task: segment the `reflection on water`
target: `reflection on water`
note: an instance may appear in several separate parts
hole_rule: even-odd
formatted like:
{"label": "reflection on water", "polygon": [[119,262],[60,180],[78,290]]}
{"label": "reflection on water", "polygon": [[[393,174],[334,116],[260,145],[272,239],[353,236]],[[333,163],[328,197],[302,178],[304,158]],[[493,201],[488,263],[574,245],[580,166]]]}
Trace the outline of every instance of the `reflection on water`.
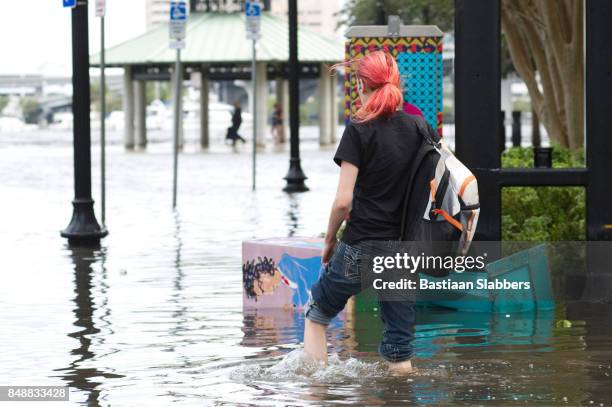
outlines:
{"label": "reflection on water", "polygon": [[[153,143],[147,152],[125,153],[120,146],[110,146],[107,162],[108,221],[110,234],[98,249],[68,249],[58,233],[71,216],[72,182],[72,152],[68,142],[53,143],[57,134],[33,133],[31,142],[14,143],[15,137],[0,135],[0,194],[2,198],[0,245],[2,251],[0,295],[0,376],[2,384],[67,385],[72,387],[71,403],[103,406],[232,405],[291,405],[354,404],[359,405],[438,404],[607,405],[612,397],[612,325],[609,306],[588,307],[571,304],[548,313],[489,315],[420,308],[416,328],[417,372],[407,378],[390,377],[375,352],[382,326],[378,315],[360,313],[343,322],[335,321],[329,329],[330,365],[325,368],[304,363],[299,345],[303,338],[303,314],[280,311],[242,312],[240,241],[253,237],[318,235],[324,230],[338,172],[331,159],[334,150],[319,150],[317,144],[304,144],[303,165],[311,192],[289,197],[281,191],[287,167],[287,152],[262,153],[258,160],[258,191],[251,192],[249,153],[185,151],[180,158],[179,211],[171,211],[172,149],[168,142]],[[98,190],[97,162],[93,164],[94,191]]]}
{"label": "reflection on water", "polygon": [[101,329],[96,327],[94,320],[94,311],[96,307],[92,295],[92,264],[96,262],[100,264],[101,273],[100,288],[101,300],[99,308],[102,312],[97,319],[96,323],[112,330],[107,321],[110,312],[106,295],[107,286],[104,281],[106,276],[104,257],[104,250],[99,250],[84,248],[70,249],[72,260],[74,264],[74,273],[75,293],[74,302],[75,306],[74,311],[75,320],[74,325],[78,330],[67,334],[78,341],[78,346],[69,352],[74,358],[68,367],[56,369],[68,386],[84,391],[87,396],[87,405],[98,406],[100,391],[97,387],[102,383],[100,379],[118,379],[124,377],[121,375],[103,371],[93,366],[87,367],[89,360],[93,360],[96,356],[90,348],[93,337],[99,337],[102,343],[105,337],[101,334]]}

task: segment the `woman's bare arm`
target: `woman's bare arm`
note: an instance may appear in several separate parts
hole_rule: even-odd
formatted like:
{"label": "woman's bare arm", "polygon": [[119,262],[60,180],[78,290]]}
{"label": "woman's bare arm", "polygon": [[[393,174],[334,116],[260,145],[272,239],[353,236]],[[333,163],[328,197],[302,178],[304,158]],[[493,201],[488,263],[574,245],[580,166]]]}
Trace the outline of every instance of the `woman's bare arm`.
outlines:
{"label": "woman's bare arm", "polygon": [[322,260],[323,264],[327,264],[334,250],[336,242],[336,234],[342,222],[346,217],[350,210],[353,197],[353,192],[359,170],[357,166],[346,161],[342,161],[338,186],[335,198],[332,205],[325,240],[325,247],[322,254]]}

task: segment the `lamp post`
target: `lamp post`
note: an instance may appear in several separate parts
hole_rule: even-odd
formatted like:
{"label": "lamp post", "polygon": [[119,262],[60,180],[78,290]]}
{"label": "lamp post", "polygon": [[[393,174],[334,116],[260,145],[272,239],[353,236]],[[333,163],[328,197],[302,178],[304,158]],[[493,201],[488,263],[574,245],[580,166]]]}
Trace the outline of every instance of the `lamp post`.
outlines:
{"label": "lamp post", "polygon": [[284,179],[288,182],[283,190],[286,192],[304,192],[309,190],[303,181],[307,178],[302,170],[301,165],[299,146],[299,75],[298,42],[297,0],[288,0],[289,34],[289,111],[290,129],[290,163],[288,172]]}
{"label": "lamp post", "polygon": [[101,238],[107,235],[107,230],[99,225],[95,215],[93,206],[94,202],[91,195],[91,150],[90,107],[89,47],[88,49],[88,13],[87,0],[79,0],[72,10],[72,53],[73,75],[72,79],[73,89],[73,139],[74,161],[74,185],[75,195],[73,201],[73,214],[69,225],[61,232],[61,236],[67,238],[70,246],[83,245],[98,245]]}

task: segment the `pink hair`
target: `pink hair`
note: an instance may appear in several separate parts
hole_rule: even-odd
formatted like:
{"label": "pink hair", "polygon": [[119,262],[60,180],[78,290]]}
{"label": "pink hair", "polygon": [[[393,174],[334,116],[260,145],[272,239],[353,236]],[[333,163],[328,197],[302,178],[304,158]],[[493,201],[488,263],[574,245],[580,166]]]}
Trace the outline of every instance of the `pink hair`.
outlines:
{"label": "pink hair", "polygon": [[353,119],[356,122],[361,123],[366,122],[379,117],[389,117],[402,105],[403,97],[400,87],[400,74],[395,59],[389,54],[381,51],[377,51],[368,54],[360,59],[347,61],[333,66],[332,70],[340,66],[352,67],[355,71],[357,78],[362,80],[364,87],[371,92],[370,96],[366,102],[356,112]]}

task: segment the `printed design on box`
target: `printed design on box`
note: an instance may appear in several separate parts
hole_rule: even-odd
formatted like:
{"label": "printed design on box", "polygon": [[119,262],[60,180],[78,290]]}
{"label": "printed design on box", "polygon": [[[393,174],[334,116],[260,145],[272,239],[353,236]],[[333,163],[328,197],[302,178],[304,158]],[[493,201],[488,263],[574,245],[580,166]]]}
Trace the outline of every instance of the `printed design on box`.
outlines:
{"label": "printed design on box", "polygon": [[[345,60],[361,58],[368,53],[381,50],[389,53],[395,57],[402,76],[405,101],[419,108],[423,113],[428,122],[442,135],[442,78],[443,74],[442,47],[442,37],[419,37],[397,38],[371,37],[350,38],[345,44]],[[345,70],[344,85],[345,91],[344,108],[345,122],[347,123],[360,106],[355,75],[351,74]]]}
{"label": "printed design on box", "polygon": [[311,286],[317,281],[323,269],[320,256],[305,258],[300,258],[284,253],[279,261],[275,262],[272,257],[262,256],[244,262],[242,267],[243,273],[243,286],[245,297],[245,307],[270,307],[302,309],[309,299]]}
{"label": "printed design on box", "polygon": [[438,128],[439,134],[442,134],[441,126],[442,98],[441,94],[443,73],[442,59],[440,54],[426,53],[402,53],[397,56],[397,61],[400,74],[406,84],[404,87],[404,100],[416,106],[422,111],[425,118],[433,128]]}

